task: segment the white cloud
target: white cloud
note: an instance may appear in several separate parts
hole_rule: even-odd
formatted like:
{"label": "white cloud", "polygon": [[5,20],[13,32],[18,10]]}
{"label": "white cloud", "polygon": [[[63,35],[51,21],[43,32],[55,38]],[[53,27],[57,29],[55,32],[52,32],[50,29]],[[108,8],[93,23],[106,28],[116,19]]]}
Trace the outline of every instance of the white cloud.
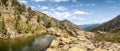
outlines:
{"label": "white cloud", "polygon": [[78,10],[73,12],[76,14],[81,15],[85,14],[89,14],[89,13],[82,11]]}
{"label": "white cloud", "polygon": [[33,0],[31,1],[40,2],[48,1],[53,2],[66,2],[70,0]]}
{"label": "white cloud", "polygon": [[48,0],[31,0],[37,2],[43,2]]}
{"label": "white cloud", "polygon": [[105,1],[108,3],[113,3],[117,1],[110,0]]}
{"label": "white cloud", "polygon": [[50,0],[48,1],[57,2],[66,2],[70,0]]}
{"label": "white cloud", "polygon": [[[72,19],[82,21],[87,20],[85,19],[77,16],[83,14],[89,14],[85,12],[84,13],[81,11],[75,11],[75,13],[74,13],[67,11],[63,12],[55,11],[51,12],[53,11],[42,11],[52,17],[62,20],[67,19]],[[76,16],[76,14],[77,14],[77,15]]]}
{"label": "white cloud", "polygon": [[51,9],[49,10],[51,11],[55,11],[55,9],[53,8]]}
{"label": "white cloud", "polygon": [[79,6],[84,6],[84,4],[79,4]]}
{"label": "white cloud", "polygon": [[[67,19],[76,24],[84,24],[83,21],[87,21],[87,19],[86,19],[80,15],[83,14],[89,14],[87,12],[79,11],[80,10],[75,11],[77,10],[69,11],[57,11],[55,8],[54,11],[48,10],[50,11],[43,11],[43,13],[45,13],[51,17],[53,17],[57,19],[62,20]],[[75,12],[75,13],[74,14],[74,12]]]}
{"label": "white cloud", "polygon": [[43,13],[48,14],[50,13],[47,11],[42,11]]}
{"label": "white cloud", "polygon": [[17,0],[21,2],[19,3],[24,3],[25,4],[29,2],[25,0]]}
{"label": "white cloud", "polygon": [[72,2],[77,2],[77,0],[72,0]]}
{"label": "white cloud", "polygon": [[37,8],[34,6],[33,6],[29,6],[33,9]]}
{"label": "white cloud", "polygon": [[52,11],[54,12],[48,11],[42,11],[42,12],[47,14],[52,17],[62,20],[66,19],[72,16],[70,13],[71,12],[64,12]]}
{"label": "white cloud", "polygon": [[45,13],[52,17],[62,20],[67,19],[72,19],[82,21],[86,19],[80,17],[80,15],[86,14],[90,14],[87,12],[82,11],[78,10],[68,11],[59,11],[56,9],[55,9],[51,11],[51,7],[48,12],[48,9],[47,11],[43,10],[43,13]]}
{"label": "white cloud", "polygon": [[88,4],[85,6],[95,6],[95,4],[93,3],[92,4]]}
{"label": "white cloud", "polygon": [[76,18],[80,21],[85,21],[87,19],[81,18]]}
{"label": "white cloud", "polygon": [[85,21],[86,19],[80,17],[74,16],[70,18],[81,21]]}
{"label": "white cloud", "polygon": [[[86,21],[86,19],[82,17],[81,16],[81,15],[86,14],[90,14],[90,13],[76,9],[69,11],[67,10],[68,8],[62,6],[60,6],[55,9],[52,7],[48,8],[47,6],[47,10],[42,10],[43,13],[45,13],[51,17],[53,17],[60,20],[68,19],[69,20],[82,21]],[[42,7],[46,9],[46,6],[41,6],[42,9]],[[63,9],[65,8],[65,10]]]}
{"label": "white cloud", "polygon": [[41,10],[45,10],[49,8],[46,6],[41,6]]}
{"label": "white cloud", "polygon": [[54,12],[50,14],[52,15],[51,16],[57,17],[57,18],[62,20],[67,18],[71,16],[69,12]]}
{"label": "white cloud", "polygon": [[56,10],[64,11],[68,9],[66,8],[61,6],[56,8],[58,9]]}
{"label": "white cloud", "polygon": [[87,4],[83,3],[79,3],[81,4],[76,4],[78,5],[74,4],[69,7],[77,7],[88,6],[96,6],[96,4],[92,3]]}

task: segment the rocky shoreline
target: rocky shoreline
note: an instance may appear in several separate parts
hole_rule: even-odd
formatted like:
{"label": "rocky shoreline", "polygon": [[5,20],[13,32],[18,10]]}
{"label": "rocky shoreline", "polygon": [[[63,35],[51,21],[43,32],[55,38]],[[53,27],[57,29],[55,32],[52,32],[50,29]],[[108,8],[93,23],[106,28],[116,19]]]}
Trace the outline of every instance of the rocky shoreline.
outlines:
{"label": "rocky shoreline", "polygon": [[13,39],[26,37],[31,36],[37,35],[41,35],[45,33],[46,33],[46,31],[42,31],[38,34],[34,34],[30,33],[26,34],[12,34],[9,36],[5,36],[7,37],[3,36],[5,37],[0,36],[0,39]]}
{"label": "rocky shoreline", "polygon": [[93,42],[92,38],[94,37],[94,33],[82,31],[78,31],[79,35],[76,37],[71,36],[67,37],[61,37],[63,36],[58,37],[52,41],[51,45],[50,46],[46,51],[120,51],[120,43],[105,42]]}

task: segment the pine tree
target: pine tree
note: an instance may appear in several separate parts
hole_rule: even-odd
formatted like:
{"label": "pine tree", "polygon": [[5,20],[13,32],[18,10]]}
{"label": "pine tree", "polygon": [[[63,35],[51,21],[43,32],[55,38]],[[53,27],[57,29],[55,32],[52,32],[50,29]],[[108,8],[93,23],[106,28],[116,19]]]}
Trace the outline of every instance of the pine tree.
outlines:
{"label": "pine tree", "polygon": [[49,28],[51,27],[51,22],[49,22],[46,27]]}
{"label": "pine tree", "polygon": [[28,10],[28,12],[31,12],[31,7],[29,7]]}
{"label": "pine tree", "polygon": [[30,19],[31,21],[31,16],[32,15],[28,14],[26,23],[29,23]]}
{"label": "pine tree", "polygon": [[37,16],[37,21],[39,24],[40,20],[40,16]]}
{"label": "pine tree", "polygon": [[3,17],[2,20],[1,24],[3,24],[1,26],[2,30],[2,34],[5,35],[7,35],[7,29],[5,27],[5,22]]}
{"label": "pine tree", "polygon": [[3,5],[8,6],[7,1],[9,0],[1,0],[2,4],[5,4]]}
{"label": "pine tree", "polygon": [[21,30],[20,19],[21,19],[19,15],[17,13],[17,16],[15,16],[15,28],[17,31],[17,32],[21,34]]}

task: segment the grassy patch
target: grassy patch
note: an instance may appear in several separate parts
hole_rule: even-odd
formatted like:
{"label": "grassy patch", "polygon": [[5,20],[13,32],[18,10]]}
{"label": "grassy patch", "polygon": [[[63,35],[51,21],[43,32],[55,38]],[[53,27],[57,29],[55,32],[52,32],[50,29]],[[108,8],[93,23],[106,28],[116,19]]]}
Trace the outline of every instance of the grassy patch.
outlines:
{"label": "grassy patch", "polygon": [[109,42],[111,42],[120,43],[120,34],[114,34],[116,33],[110,34],[111,33],[108,33],[104,34],[96,34],[94,38],[93,37],[94,41],[96,41]]}

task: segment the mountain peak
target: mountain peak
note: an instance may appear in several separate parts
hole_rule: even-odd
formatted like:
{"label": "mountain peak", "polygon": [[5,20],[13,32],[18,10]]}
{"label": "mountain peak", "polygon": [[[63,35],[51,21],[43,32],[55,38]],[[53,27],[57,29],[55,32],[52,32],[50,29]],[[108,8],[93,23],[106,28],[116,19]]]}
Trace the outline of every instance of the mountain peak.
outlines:
{"label": "mountain peak", "polygon": [[66,19],[61,22],[70,22],[70,21]]}

